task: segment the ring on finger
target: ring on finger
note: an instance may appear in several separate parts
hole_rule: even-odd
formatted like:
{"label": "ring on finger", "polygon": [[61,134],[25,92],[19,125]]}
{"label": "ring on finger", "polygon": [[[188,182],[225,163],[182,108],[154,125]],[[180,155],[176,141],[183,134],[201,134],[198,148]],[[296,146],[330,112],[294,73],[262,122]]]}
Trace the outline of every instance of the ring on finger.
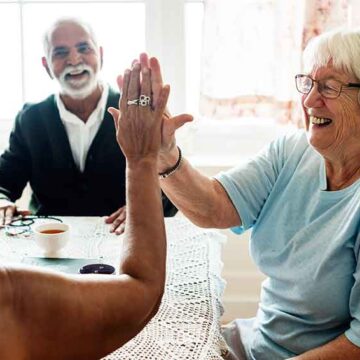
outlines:
{"label": "ring on finger", "polygon": [[149,96],[145,95],[141,94],[143,95],[140,95],[139,101],[139,105],[143,107],[150,106],[151,104],[151,98]]}
{"label": "ring on finger", "polygon": [[139,99],[135,99],[131,100],[127,100],[127,105],[138,105],[139,103]]}

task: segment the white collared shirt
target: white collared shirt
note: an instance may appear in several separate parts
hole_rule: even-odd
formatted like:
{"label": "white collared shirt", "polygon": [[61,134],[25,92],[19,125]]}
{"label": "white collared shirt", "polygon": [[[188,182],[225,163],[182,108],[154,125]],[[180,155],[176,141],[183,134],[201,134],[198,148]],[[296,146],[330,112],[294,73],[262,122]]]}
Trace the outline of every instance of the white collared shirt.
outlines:
{"label": "white collared shirt", "polygon": [[105,112],[109,89],[109,85],[101,83],[103,89],[101,97],[96,107],[85,123],[75,115],[66,109],[64,104],[59,94],[56,94],[56,101],[62,123],[64,124],[69,141],[72,153],[75,163],[82,173],[84,171],[87,155],[90,147],[96,135],[103,120]]}

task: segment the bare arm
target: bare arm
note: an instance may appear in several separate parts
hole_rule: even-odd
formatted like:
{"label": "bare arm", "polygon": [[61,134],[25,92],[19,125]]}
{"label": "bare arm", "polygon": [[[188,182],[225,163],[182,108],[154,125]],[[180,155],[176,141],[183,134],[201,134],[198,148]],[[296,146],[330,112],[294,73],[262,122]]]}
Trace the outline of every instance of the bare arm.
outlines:
{"label": "bare arm", "polygon": [[[233,226],[240,225],[241,221],[238,213],[223,187],[217,180],[208,178],[192,167],[188,161],[184,159],[179,169],[170,176],[164,179],[160,180],[161,187],[170,199],[186,217],[199,226],[205,227],[222,228],[227,228]],[[171,167],[176,163],[178,155],[178,149],[175,147],[166,154],[162,154],[162,159],[160,171]]]}
{"label": "bare arm", "polygon": [[[124,238],[120,269],[122,276],[68,276],[26,268],[4,267],[0,268],[0,355],[1,360],[26,359],[99,359],[122,345],[138,333],[156,312],[159,306],[164,287],[166,255],[166,242],[159,185],[157,177],[157,157],[160,145],[160,139],[152,136],[151,132],[160,133],[161,115],[165,107],[169,90],[164,88],[157,108],[153,112],[148,108],[126,107],[127,89],[124,93],[122,104],[122,117],[115,119],[118,140],[127,158],[127,184],[128,222]],[[139,66],[132,72],[127,74],[127,85],[129,89],[129,98],[139,97],[133,93],[139,93]],[[142,93],[150,93],[149,75],[143,74],[149,78],[143,83]]]}
{"label": "bare arm", "polygon": [[340,360],[344,359],[349,360],[355,360],[360,359],[360,348],[355,345],[347,339],[345,335],[341,335],[341,336],[323,346],[316,348],[306,352],[301,355],[292,358],[287,360]]}

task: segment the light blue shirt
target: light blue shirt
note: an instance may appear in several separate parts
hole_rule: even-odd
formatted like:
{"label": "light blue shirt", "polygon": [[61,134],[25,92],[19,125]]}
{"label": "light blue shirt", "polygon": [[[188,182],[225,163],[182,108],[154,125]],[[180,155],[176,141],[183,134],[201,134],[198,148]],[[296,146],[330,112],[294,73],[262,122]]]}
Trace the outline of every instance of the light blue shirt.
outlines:
{"label": "light blue shirt", "polygon": [[259,268],[268,278],[263,282],[259,307],[251,339],[245,346],[250,359],[285,359],[325,344],[343,334],[353,343],[360,347],[360,262],[358,261],[360,237],[359,233],[360,221],[360,180],[345,189],[337,191],[326,191],[326,176],[323,158],[309,145],[304,130],[281,138],[274,142],[249,163],[220,174],[216,176],[227,192],[241,217],[243,226],[232,229],[239,233],[252,227],[250,251],[252,257]]}

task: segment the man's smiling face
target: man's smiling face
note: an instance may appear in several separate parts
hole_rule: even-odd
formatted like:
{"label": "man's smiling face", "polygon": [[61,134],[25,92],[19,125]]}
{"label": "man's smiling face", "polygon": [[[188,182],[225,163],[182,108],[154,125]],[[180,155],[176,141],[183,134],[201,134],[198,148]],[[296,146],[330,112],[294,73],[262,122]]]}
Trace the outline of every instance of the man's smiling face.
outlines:
{"label": "man's smiling face", "polygon": [[57,26],[50,35],[49,42],[49,48],[47,65],[51,74],[58,80],[61,88],[61,92],[75,98],[84,98],[92,93],[98,84],[98,73],[100,69],[102,60],[102,50],[97,47],[90,35],[81,25],[71,22],[66,22]]}

